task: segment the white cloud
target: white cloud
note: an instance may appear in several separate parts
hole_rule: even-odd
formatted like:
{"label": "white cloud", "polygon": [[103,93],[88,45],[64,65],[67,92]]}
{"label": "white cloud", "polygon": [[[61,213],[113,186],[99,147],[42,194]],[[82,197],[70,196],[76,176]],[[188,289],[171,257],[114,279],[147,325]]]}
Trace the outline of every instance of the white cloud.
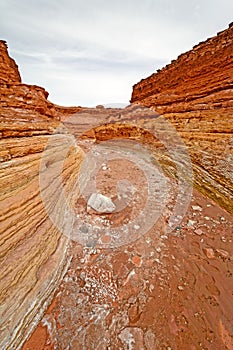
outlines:
{"label": "white cloud", "polygon": [[207,0],[203,1],[195,0],[146,0],[142,1],[136,0],[82,0],[40,0],[32,2],[31,0],[8,0],[3,3],[0,18],[0,28],[4,38],[8,41],[11,55],[17,60],[25,82],[41,85],[49,90],[51,99],[56,103],[65,104],[89,105],[112,102],[127,102],[130,98],[133,84],[145,77],[183,52],[189,50],[192,46],[223,29],[231,22],[231,16],[233,12],[233,0]]}

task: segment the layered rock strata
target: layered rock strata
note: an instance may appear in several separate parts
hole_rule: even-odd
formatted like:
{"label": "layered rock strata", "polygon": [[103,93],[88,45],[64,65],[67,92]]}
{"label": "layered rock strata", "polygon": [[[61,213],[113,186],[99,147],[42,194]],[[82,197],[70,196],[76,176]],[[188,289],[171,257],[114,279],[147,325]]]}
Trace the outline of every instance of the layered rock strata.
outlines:
{"label": "layered rock strata", "polygon": [[205,41],[195,46],[188,52],[181,55],[170,64],[133,86],[131,102],[135,104],[140,104],[147,107],[151,107],[173,124],[184,140],[188,148],[193,164],[196,185],[198,189],[216,201],[229,212],[233,213],[233,180],[232,175],[233,169],[232,165],[233,155],[233,55],[232,51],[233,41],[233,28],[231,24],[228,29],[221,32],[216,36]]}
{"label": "layered rock strata", "polygon": [[[0,92],[1,96],[0,107],[0,216],[0,274],[1,278],[0,289],[0,329],[1,335],[0,348],[6,350],[19,348],[43,313],[55,289],[65,272],[68,262],[68,240],[50,219],[41,195],[41,191],[47,192],[46,186],[41,186],[40,178],[45,170],[40,167],[41,159],[49,139],[53,136],[54,140],[53,147],[54,163],[61,161],[59,157],[60,150],[63,146],[61,135],[63,131],[61,127],[56,131],[62,115],[79,110],[79,108],[68,109],[54,105],[47,100],[48,94],[44,89],[37,86],[22,84],[20,76],[16,63],[8,56],[7,47],[5,41],[0,41]],[[81,158],[81,153],[71,150],[64,167],[64,189],[67,177],[72,184],[72,178],[71,174],[76,172]],[[48,154],[44,156],[45,162]]]}
{"label": "layered rock strata", "polygon": [[[50,301],[54,292],[68,267],[73,254],[69,252],[69,236],[61,232],[68,232],[73,223],[65,220],[67,208],[63,195],[71,193],[70,203],[75,208],[78,192],[75,183],[84,154],[78,146],[74,147],[71,139],[68,134],[73,134],[87,151],[92,141],[99,143],[117,138],[124,138],[138,141],[149,146],[167,175],[191,179],[191,171],[188,157],[184,158],[178,150],[183,144],[173,145],[177,130],[185,141],[192,159],[196,184],[200,190],[217,201],[232,213],[232,111],[233,107],[232,90],[232,27],[217,36],[199,45],[159,72],[142,81],[134,87],[132,102],[150,107],[158,112],[157,114],[146,109],[139,113],[146,118],[138,117],[138,108],[114,111],[99,108],[92,110],[75,107],[68,108],[55,105],[48,101],[48,93],[41,87],[22,84],[17,65],[8,55],[6,43],[0,40],[0,92],[1,96],[0,109],[0,179],[1,183],[0,196],[1,223],[0,260],[1,282],[0,286],[1,314],[0,320],[1,338],[0,347],[7,350],[20,348],[39,320]],[[194,223],[193,217],[188,217],[181,229],[189,231],[189,222]],[[131,259],[137,267],[141,266],[142,259],[132,256]],[[163,122],[163,117],[175,126],[175,132]],[[103,237],[103,243],[108,244],[109,237]],[[145,269],[145,276],[151,276],[150,272]],[[170,156],[175,154],[175,162]],[[75,117],[69,117],[79,111]],[[155,239],[153,233],[150,242]],[[82,180],[86,181],[84,172]],[[148,261],[151,256],[148,250]],[[182,169],[190,169],[187,173]],[[156,273],[154,281],[158,281]],[[87,307],[93,309],[91,303]],[[65,221],[68,227],[63,227]],[[77,191],[70,191],[74,187]],[[133,266],[129,266],[128,273]],[[125,277],[128,283],[127,273]]]}

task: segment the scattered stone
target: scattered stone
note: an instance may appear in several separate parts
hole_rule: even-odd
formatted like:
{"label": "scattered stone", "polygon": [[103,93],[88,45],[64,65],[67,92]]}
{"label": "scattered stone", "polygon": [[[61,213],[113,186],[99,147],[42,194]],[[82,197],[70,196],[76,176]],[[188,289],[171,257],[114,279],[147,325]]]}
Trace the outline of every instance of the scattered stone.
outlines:
{"label": "scattered stone", "polygon": [[155,288],[153,284],[150,284],[149,289],[150,292],[152,293],[152,292]]}
{"label": "scattered stone", "polygon": [[198,235],[202,235],[203,233],[204,232],[200,229],[196,229],[195,231],[194,229],[194,233]]}
{"label": "scattered stone", "polygon": [[107,165],[106,164],[102,164],[102,170],[104,170],[104,171],[108,169]]}
{"label": "scattered stone", "polygon": [[178,285],[177,288],[178,290],[183,291],[184,289],[184,287],[180,285]]}
{"label": "scattered stone", "polygon": [[211,248],[204,248],[203,250],[205,254],[207,257],[207,258],[211,259],[215,258],[215,254],[213,249]]}
{"label": "scattered stone", "polygon": [[188,220],[187,226],[190,227],[191,227],[197,222],[193,220],[192,220]]}
{"label": "scattered stone", "polygon": [[197,205],[193,205],[192,208],[193,210],[198,211],[202,211],[202,208],[201,207]]}
{"label": "scattered stone", "polygon": [[140,256],[136,255],[134,256],[133,256],[131,260],[132,260],[132,263],[138,267],[140,267],[142,264],[142,258]]}
{"label": "scattered stone", "polygon": [[223,258],[228,258],[229,256],[229,252],[226,251],[222,249],[216,249],[217,253]]}
{"label": "scattered stone", "polygon": [[99,193],[93,193],[90,197],[87,203],[87,206],[90,207],[96,211],[100,213],[113,213],[116,208],[116,207],[110,198],[107,197]]}
{"label": "scattered stone", "polygon": [[203,217],[205,218],[205,220],[209,221],[210,219],[211,218],[207,216]]}

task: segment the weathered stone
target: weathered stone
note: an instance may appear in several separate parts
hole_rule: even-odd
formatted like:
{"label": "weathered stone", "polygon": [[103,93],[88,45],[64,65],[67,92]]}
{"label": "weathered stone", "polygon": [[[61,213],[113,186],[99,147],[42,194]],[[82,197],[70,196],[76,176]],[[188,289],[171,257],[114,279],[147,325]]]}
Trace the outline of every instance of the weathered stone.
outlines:
{"label": "weathered stone", "polygon": [[194,233],[198,235],[202,235],[203,233],[204,232],[200,229],[196,229],[195,231],[194,229]]}
{"label": "weathered stone", "polygon": [[205,254],[207,257],[207,258],[211,259],[215,258],[215,254],[213,249],[211,248],[204,248],[203,250]]}
{"label": "weathered stone", "polygon": [[99,193],[93,193],[88,200],[87,205],[96,211],[100,213],[113,213],[116,208],[114,204],[110,198]]}

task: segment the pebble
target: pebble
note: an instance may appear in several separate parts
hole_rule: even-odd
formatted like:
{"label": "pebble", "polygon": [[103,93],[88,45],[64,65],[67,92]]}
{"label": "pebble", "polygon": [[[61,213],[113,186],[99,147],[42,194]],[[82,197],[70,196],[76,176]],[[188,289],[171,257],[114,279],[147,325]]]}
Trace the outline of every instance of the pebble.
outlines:
{"label": "pebble", "polygon": [[200,229],[196,229],[195,231],[194,229],[194,233],[198,235],[202,235],[203,233],[204,232]]}
{"label": "pebble", "polygon": [[202,211],[202,208],[201,207],[197,205],[193,205],[192,208],[193,210],[198,211]]}
{"label": "pebble", "polygon": [[179,285],[177,286],[178,290],[182,291],[183,289],[184,291],[184,287]]}
{"label": "pebble", "polygon": [[196,222],[197,221],[192,220],[188,220],[187,226],[189,227],[193,226]]}
{"label": "pebble", "polygon": [[155,288],[153,284],[150,284],[149,289],[149,290],[151,293],[154,289]]}
{"label": "pebble", "polygon": [[204,248],[203,250],[205,254],[207,257],[207,258],[211,259],[215,258],[215,254],[213,249],[211,248]]}
{"label": "pebble", "polygon": [[220,256],[224,258],[228,258],[229,256],[229,252],[226,251],[222,249],[216,249],[216,250],[219,254]]}

